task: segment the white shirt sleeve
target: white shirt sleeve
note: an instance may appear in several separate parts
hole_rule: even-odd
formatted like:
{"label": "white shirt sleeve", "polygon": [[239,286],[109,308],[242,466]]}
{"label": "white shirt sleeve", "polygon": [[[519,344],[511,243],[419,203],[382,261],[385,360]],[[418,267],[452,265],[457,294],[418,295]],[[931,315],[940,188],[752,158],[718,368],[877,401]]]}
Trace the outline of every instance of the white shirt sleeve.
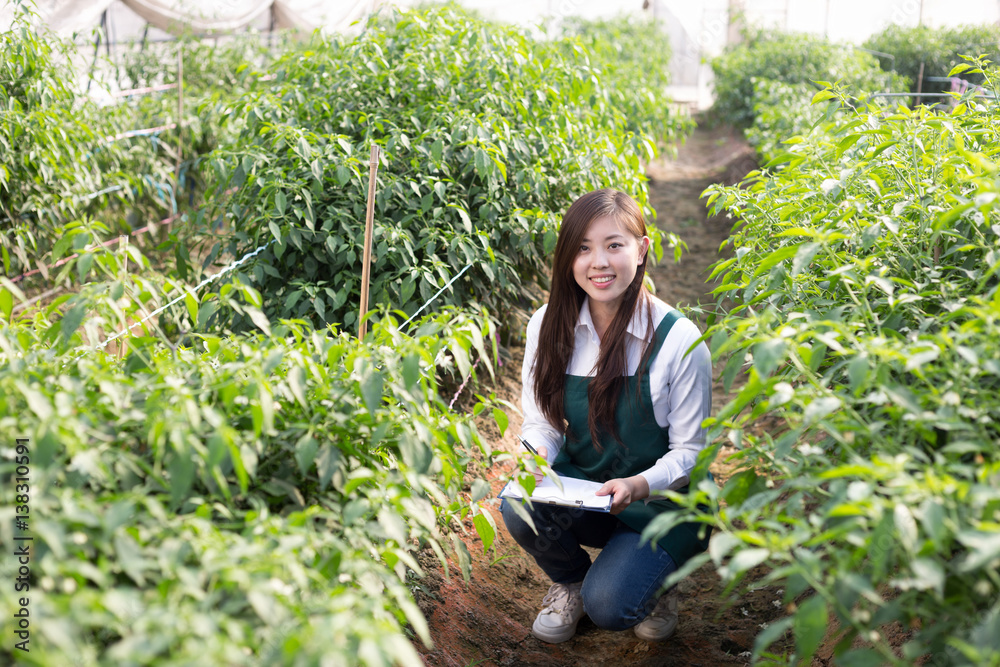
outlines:
{"label": "white shirt sleeve", "polygon": [[668,428],[669,450],[648,469],[640,473],[647,481],[650,491],[675,490],[689,484],[689,476],[700,452],[706,446],[706,429],[700,425],[711,413],[712,370],[711,355],[705,342],[700,343],[688,354],[684,354],[701,335],[696,325],[685,317],[675,323],[650,369],[650,387],[656,421],[662,427]]}
{"label": "white shirt sleeve", "polygon": [[522,436],[537,449],[543,446],[547,449],[546,459],[550,464],[554,461],[562,446],[562,433],[551,424],[541,412],[534,395],[534,378],[533,367],[538,345],[539,333],[546,305],[534,313],[527,326],[525,351],[521,375],[522,381],[522,391],[521,404],[523,416]]}

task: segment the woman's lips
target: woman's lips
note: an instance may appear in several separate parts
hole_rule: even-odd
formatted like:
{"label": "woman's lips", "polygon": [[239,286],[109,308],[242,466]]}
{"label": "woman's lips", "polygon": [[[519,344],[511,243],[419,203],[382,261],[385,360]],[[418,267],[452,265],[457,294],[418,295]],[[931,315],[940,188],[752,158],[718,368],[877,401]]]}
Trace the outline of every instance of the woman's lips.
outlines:
{"label": "woman's lips", "polygon": [[[615,276],[596,276],[589,279],[594,286],[599,289],[604,289],[608,287],[614,283],[616,278]],[[597,280],[603,278],[610,278],[610,280],[599,282]]]}

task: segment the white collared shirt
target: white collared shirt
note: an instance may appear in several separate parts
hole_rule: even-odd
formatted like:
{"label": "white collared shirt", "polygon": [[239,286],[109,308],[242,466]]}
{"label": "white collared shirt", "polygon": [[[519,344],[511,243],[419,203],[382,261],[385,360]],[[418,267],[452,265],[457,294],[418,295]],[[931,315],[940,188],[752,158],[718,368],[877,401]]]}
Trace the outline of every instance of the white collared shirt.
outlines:
{"label": "white collared shirt", "polygon": [[[696,325],[686,318],[681,318],[672,327],[649,369],[649,381],[655,419],[660,428],[668,428],[669,449],[652,467],[640,473],[648,483],[650,491],[677,489],[686,485],[699,453],[705,446],[706,430],[700,426],[711,413],[712,367],[710,352],[702,342],[688,354],[684,354],[701,335]],[[533,367],[545,305],[535,312],[528,323],[522,375],[522,436],[533,445],[547,447],[547,461],[553,462],[562,447],[563,434],[543,416],[535,399]],[[589,308],[589,298],[585,298],[575,329],[574,350],[566,373],[578,376],[594,376],[600,342]],[[644,308],[638,308],[627,328],[627,375],[634,375],[648,340]],[[654,330],[672,308],[656,297],[651,297]]]}

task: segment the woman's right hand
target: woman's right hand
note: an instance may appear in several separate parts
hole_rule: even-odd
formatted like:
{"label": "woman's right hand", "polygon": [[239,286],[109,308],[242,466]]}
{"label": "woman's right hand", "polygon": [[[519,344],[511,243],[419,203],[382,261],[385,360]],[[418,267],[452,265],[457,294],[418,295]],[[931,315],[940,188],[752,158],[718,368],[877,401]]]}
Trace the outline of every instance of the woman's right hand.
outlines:
{"label": "woman's right hand", "polygon": [[[536,484],[541,483],[541,482],[545,475],[537,466],[534,473]],[[547,461],[548,459],[546,446],[540,446],[536,448],[540,456]],[[533,461],[535,456],[526,450],[524,450],[521,455]]]}

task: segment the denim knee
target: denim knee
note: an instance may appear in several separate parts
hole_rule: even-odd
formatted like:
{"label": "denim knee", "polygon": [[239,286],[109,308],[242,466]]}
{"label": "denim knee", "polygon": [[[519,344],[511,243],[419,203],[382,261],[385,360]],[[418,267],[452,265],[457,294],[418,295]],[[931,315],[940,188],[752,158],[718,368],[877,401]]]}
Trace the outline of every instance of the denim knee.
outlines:
{"label": "denim knee", "polygon": [[581,592],[585,612],[598,627],[605,630],[618,631],[625,630],[637,624],[639,619],[635,609],[626,609],[622,602],[621,592],[613,589],[598,579],[588,578],[584,580]]}

